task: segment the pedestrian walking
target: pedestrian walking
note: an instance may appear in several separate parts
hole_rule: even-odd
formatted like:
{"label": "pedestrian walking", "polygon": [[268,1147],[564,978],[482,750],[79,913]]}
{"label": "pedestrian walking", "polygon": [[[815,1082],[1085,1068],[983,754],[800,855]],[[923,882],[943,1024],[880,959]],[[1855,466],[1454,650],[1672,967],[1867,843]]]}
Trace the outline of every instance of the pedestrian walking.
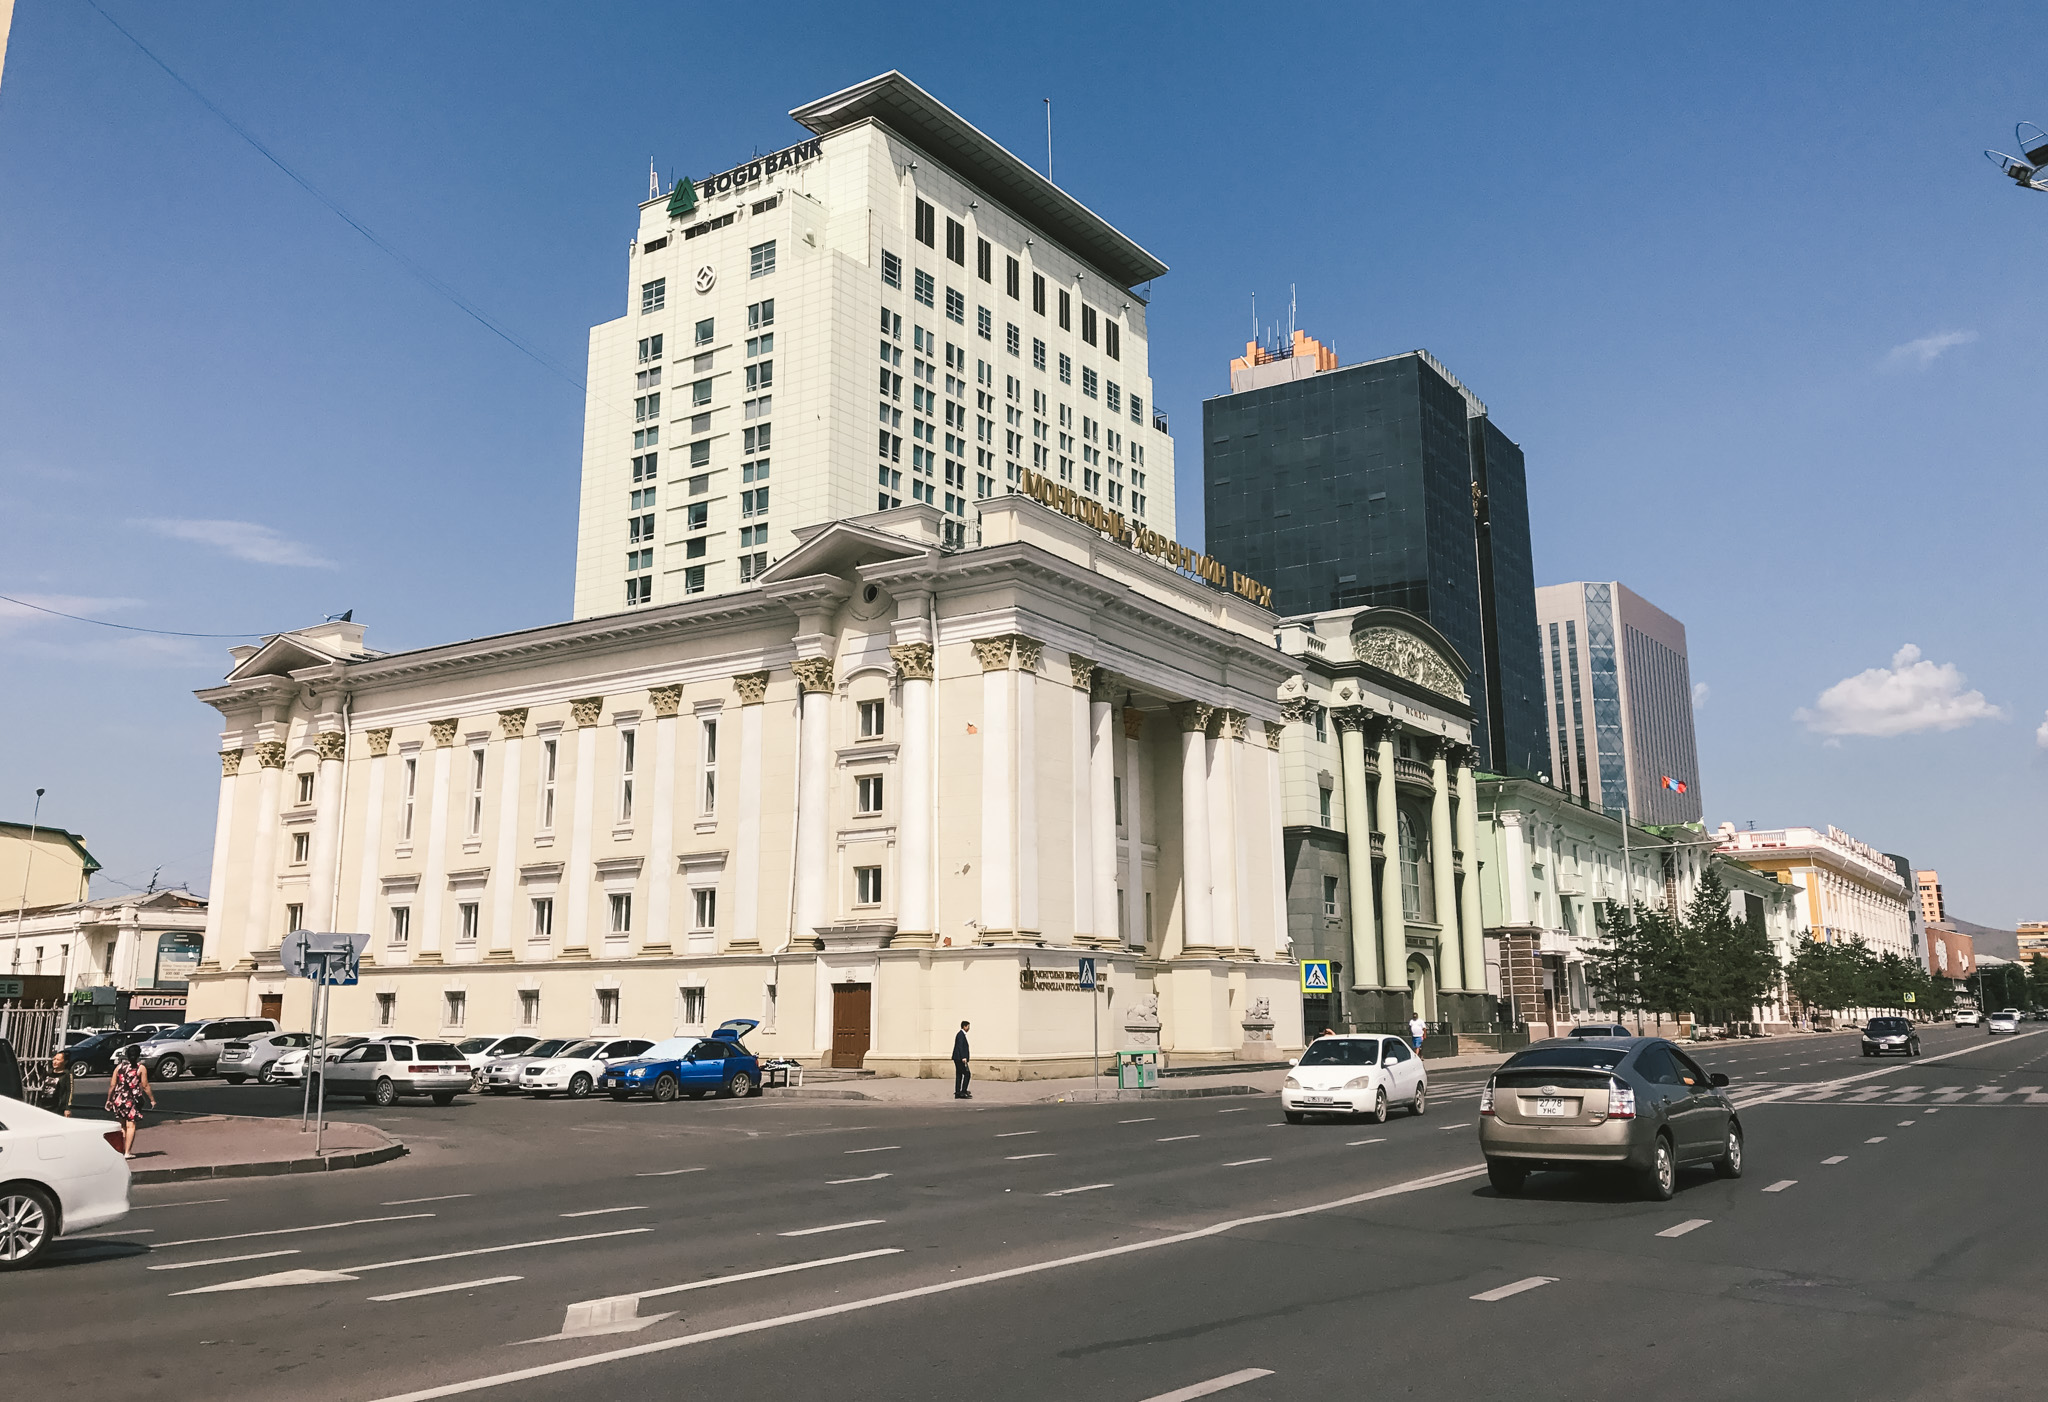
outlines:
{"label": "pedestrian walking", "polygon": [[105,1106],[122,1127],[125,1158],[134,1159],[133,1147],[140,1113],[140,1102],[146,1100],[153,1111],[156,1107],[146,1068],[142,1065],[139,1046],[131,1045],[123,1049],[120,1060],[116,1062]]}
{"label": "pedestrian walking", "polygon": [[952,1059],[955,1070],[955,1098],[971,1098],[969,1087],[971,1079],[969,1063],[970,1050],[968,1036],[970,1023],[962,1020],[953,1045]]}
{"label": "pedestrian walking", "polygon": [[48,1091],[48,1108],[54,1113],[69,1117],[71,1113],[77,1070],[69,1054],[61,1050],[54,1053],[52,1060],[52,1081]]}
{"label": "pedestrian walking", "polygon": [[1428,1029],[1428,1023],[1418,1014],[1410,1019],[1409,1028],[1413,1049],[1419,1053],[1423,1045]]}

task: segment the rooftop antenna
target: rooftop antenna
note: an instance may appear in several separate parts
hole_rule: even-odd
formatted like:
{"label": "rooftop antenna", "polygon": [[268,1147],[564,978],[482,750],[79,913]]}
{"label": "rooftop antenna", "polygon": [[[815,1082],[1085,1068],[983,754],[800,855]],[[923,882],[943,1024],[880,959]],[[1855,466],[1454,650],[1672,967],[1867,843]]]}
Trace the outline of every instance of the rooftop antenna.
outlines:
{"label": "rooftop antenna", "polygon": [[1257,342],[1259,338],[1259,329],[1256,310],[1256,292],[1251,295],[1251,302],[1253,322],[1253,343]]}
{"label": "rooftop antenna", "polygon": [[1289,335],[1289,343],[1291,346],[1293,340],[1296,322],[1296,285],[1290,282]]}
{"label": "rooftop antenna", "polygon": [[1050,183],[1053,178],[1052,134],[1052,106],[1050,98],[1046,96],[1043,100],[1045,106],[1046,116],[1047,150],[1047,178]]}
{"label": "rooftop antenna", "polygon": [[656,198],[660,195],[659,181],[654,162],[654,158],[650,155],[649,178],[649,200]]}

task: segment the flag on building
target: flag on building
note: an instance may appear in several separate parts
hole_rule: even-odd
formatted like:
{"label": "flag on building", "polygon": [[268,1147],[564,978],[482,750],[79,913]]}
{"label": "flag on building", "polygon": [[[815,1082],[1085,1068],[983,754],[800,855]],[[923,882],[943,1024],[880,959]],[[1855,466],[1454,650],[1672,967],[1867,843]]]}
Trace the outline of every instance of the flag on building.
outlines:
{"label": "flag on building", "polygon": [[1688,791],[1688,785],[1682,781],[1666,775],[1660,777],[1664,788],[1682,795]]}

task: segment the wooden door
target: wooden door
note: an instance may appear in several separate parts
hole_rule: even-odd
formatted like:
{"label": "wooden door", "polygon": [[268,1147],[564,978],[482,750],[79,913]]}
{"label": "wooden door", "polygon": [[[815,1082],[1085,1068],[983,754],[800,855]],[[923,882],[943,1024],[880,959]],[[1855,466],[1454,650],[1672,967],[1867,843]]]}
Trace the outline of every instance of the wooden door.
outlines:
{"label": "wooden door", "polygon": [[261,994],[260,999],[260,1007],[258,1016],[278,1021],[281,1026],[282,1012],[282,994]]}
{"label": "wooden door", "polygon": [[856,1069],[862,1067],[865,1054],[870,1047],[871,1029],[871,984],[842,984],[833,986],[833,1011],[831,1065],[835,1068]]}

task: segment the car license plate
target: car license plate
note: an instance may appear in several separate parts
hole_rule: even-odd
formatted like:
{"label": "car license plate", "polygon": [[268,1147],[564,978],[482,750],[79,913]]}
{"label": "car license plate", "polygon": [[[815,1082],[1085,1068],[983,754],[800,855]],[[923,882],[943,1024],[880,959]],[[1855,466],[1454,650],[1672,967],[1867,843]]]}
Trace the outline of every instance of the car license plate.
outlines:
{"label": "car license plate", "polygon": [[1537,1098],[1535,1109],[1537,1114],[1543,1116],[1564,1116],[1569,1113],[1564,1098],[1555,1096],[1542,1096]]}
{"label": "car license plate", "polygon": [[1304,1096],[1299,1098],[1301,1103],[1306,1104],[1326,1105],[1332,1103],[1332,1098],[1328,1096]]}

